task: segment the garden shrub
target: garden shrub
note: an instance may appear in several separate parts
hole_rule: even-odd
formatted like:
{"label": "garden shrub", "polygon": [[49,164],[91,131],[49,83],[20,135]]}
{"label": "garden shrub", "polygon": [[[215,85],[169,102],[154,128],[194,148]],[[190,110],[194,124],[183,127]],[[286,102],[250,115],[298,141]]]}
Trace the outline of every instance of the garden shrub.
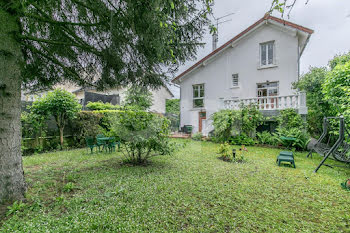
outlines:
{"label": "garden shrub", "polygon": [[296,141],[292,143],[293,147],[299,150],[305,150],[309,141],[310,141],[310,137],[307,131],[307,125],[295,109],[286,109],[280,111],[280,116],[276,117],[279,124],[275,134],[274,135],[281,145],[285,146],[289,146],[289,142],[282,140],[281,137],[291,137],[296,138]]}
{"label": "garden shrub", "polygon": [[343,115],[347,124],[350,124],[350,60],[344,64],[338,64],[332,71],[327,74],[325,81],[323,85],[323,92],[325,99],[331,103],[335,109],[336,115]]}
{"label": "garden shrub", "polygon": [[64,129],[69,120],[74,119],[77,115],[77,113],[81,111],[82,106],[78,102],[74,94],[62,89],[56,89],[49,92],[43,97],[33,102],[33,104],[30,108],[31,112],[36,115],[47,119],[52,116],[54,117],[56,123],[59,130],[61,150],[63,148],[64,140]]}
{"label": "garden shrub", "polygon": [[239,135],[235,136],[231,136],[229,140],[230,143],[234,145],[243,145],[250,146],[256,144],[256,141],[252,138],[247,136],[246,134],[242,133]]}
{"label": "garden shrub", "polygon": [[135,164],[143,164],[147,162],[150,157],[160,154],[163,155],[172,153],[172,146],[169,140],[169,121],[164,117],[152,113],[141,111],[119,111],[118,116],[114,115],[114,118],[111,122],[111,129],[121,140],[125,149],[123,152],[126,157],[126,161]]}
{"label": "garden shrub", "polygon": [[235,155],[233,155],[233,151],[227,142],[224,143],[219,146],[218,154],[221,156],[219,158],[225,161],[230,162],[235,162],[239,163],[246,162],[245,153],[248,151],[245,146],[242,146],[237,152],[234,148],[235,152]]}
{"label": "garden shrub", "polygon": [[[306,130],[305,129],[293,128],[288,129],[284,128],[278,128],[276,132],[277,133],[274,133],[276,139],[279,143],[281,145],[287,147],[291,146],[296,149],[299,150],[306,150],[307,146],[310,141],[310,137]],[[292,137],[296,139],[295,141],[290,144],[290,143],[281,139],[281,137]]]}
{"label": "garden shrub", "polygon": [[98,110],[118,110],[122,108],[120,105],[114,105],[110,103],[104,103],[100,101],[96,102],[89,102],[86,106],[89,110],[93,111]]}
{"label": "garden shrub", "polygon": [[215,141],[222,142],[233,141],[233,143],[243,141],[247,144],[254,144],[254,140],[245,139],[250,137],[254,137],[255,133],[257,127],[263,123],[263,115],[258,109],[256,105],[250,105],[246,106],[241,106],[241,110],[221,110],[213,114],[211,118],[213,120],[214,132]]}
{"label": "garden shrub", "polygon": [[196,141],[201,141],[203,136],[202,133],[198,132],[192,135],[192,139]]}
{"label": "garden shrub", "polygon": [[304,129],[306,128],[306,124],[304,120],[302,118],[300,114],[294,109],[290,109],[292,108],[288,109],[285,109],[280,111],[280,115],[277,117],[278,127],[280,128],[291,129],[293,128]]}
{"label": "garden shrub", "polygon": [[45,132],[44,129],[46,125],[45,124],[45,118],[42,116],[31,113],[26,112],[22,112],[21,114],[22,132],[22,138],[37,138],[41,136],[44,136]]}
{"label": "garden shrub", "polygon": [[85,139],[87,137],[94,137],[101,132],[101,129],[100,122],[103,116],[101,113],[98,113],[86,111],[81,111],[74,120],[71,121],[71,127],[73,132],[73,136],[75,137],[77,144],[77,146],[81,146],[86,144]]}
{"label": "garden shrub", "polygon": [[221,159],[225,161],[232,161],[233,155],[232,157],[232,152],[228,143],[226,142],[222,144],[221,143],[218,151],[218,155],[219,154]]}
{"label": "garden shrub", "polygon": [[262,132],[257,132],[256,136],[257,136],[258,143],[260,144],[271,145],[275,145],[276,143],[272,134],[268,131],[264,131]]}
{"label": "garden shrub", "polygon": [[148,110],[152,105],[153,103],[153,96],[152,92],[145,87],[141,86],[138,86],[134,85],[129,88],[126,93],[125,99],[124,106],[128,106],[133,108],[136,109],[144,111]]}
{"label": "garden shrub", "polygon": [[166,102],[166,113],[169,113],[179,115],[180,113],[180,99],[167,99]]}

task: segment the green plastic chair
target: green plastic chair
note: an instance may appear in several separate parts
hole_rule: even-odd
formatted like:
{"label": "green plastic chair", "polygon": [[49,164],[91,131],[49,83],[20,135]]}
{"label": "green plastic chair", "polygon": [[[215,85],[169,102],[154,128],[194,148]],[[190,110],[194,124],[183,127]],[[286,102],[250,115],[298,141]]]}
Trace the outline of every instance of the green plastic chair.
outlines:
{"label": "green plastic chair", "polygon": [[115,152],[116,150],[116,144],[117,144],[115,140],[115,137],[111,137],[109,141],[108,142],[108,146],[107,144],[109,151],[110,152]]}
{"label": "green plastic chair", "polygon": [[280,166],[282,162],[286,162],[291,164],[294,168],[296,168],[293,152],[289,151],[282,151],[277,158],[276,163],[277,163],[279,167]]}
{"label": "green plastic chair", "polygon": [[93,149],[98,146],[94,144],[94,138],[92,137],[86,137],[85,140],[86,140],[87,148],[88,150],[90,147],[91,153],[91,154],[93,153]]}
{"label": "green plastic chair", "polygon": [[99,152],[101,152],[101,148],[102,146],[102,151],[105,150],[107,151],[108,146],[108,142],[106,140],[102,140],[99,138],[95,139],[97,140],[97,147],[99,148]]}

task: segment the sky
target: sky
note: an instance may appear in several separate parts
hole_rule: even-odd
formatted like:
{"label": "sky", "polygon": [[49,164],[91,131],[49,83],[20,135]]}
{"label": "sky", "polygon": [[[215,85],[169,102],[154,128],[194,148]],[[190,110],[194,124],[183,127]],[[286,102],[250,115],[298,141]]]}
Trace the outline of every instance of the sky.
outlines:
{"label": "sky", "polygon": [[[307,0],[297,0],[296,4],[292,10],[289,19],[285,14],[284,19],[311,29],[315,31],[310,40],[301,58],[301,73],[306,73],[310,66],[326,66],[329,60],[333,58],[335,55],[344,53],[350,51],[350,0],[309,0],[307,5],[305,5]],[[219,38],[218,47],[228,41],[264,16],[264,15],[270,8],[272,0],[214,0],[215,4],[213,10],[214,16],[217,18],[234,12],[234,14],[224,19],[231,20],[232,21],[219,25]],[[185,65],[181,66],[177,75],[183,72],[198,60],[209,54],[212,50],[212,36],[208,33],[203,37],[203,42],[206,43],[205,47],[198,50],[196,61],[188,61]],[[174,86],[170,87],[176,98],[179,98],[179,89]],[[281,17],[280,13],[274,12],[273,16]]]}

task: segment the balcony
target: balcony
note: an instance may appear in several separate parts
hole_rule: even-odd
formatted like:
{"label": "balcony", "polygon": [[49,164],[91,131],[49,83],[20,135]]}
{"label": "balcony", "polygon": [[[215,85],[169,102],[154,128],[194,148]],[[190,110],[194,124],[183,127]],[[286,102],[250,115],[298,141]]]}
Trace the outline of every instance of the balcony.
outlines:
{"label": "balcony", "polygon": [[221,99],[221,103],[222,109],[229,109],[238,110],[242,104],[244,105],[255,104],[258,106],[259,110],[264,111],[276,111],[291,108],[298,110],[299,114],[307,114],[306,99],[306,92],[300,92],[294,95],[279,96],[263,97],[258,97],[242,99]]}

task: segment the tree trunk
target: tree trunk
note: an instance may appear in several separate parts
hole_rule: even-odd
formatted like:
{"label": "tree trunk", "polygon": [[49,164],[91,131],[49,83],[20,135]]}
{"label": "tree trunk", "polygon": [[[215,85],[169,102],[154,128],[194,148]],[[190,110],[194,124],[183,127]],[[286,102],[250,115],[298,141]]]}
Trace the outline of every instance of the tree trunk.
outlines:
{"label": "tree trunk", "polygon": [[21,113],[21,71],[20,62],[23,57],[19,44],[15,39],[13,35],[19,29],[17,23],[16,18],[12,16],[0,9],[0,96],[0,202],[11,200],[19,200],[23,199],[26,188],[23,171],[21,149],[21,123],[20,119]]}
{"label": "tree trunk", "polygon": [[59,130],[60,136],[60,140],[61,150],[63,150],[64,139],[63,134],[64,136],[64,127],[60,127]]}

